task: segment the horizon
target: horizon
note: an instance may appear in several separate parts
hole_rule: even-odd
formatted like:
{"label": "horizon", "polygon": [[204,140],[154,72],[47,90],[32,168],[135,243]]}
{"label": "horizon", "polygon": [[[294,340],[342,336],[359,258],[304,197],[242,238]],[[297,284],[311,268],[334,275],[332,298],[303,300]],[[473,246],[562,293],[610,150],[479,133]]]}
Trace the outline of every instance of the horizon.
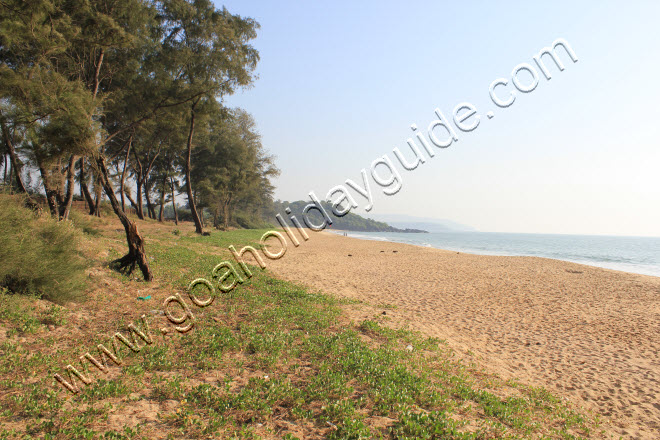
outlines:
{"label": "horizon", "polygon": [[[374,216],[362,213],[354,213],[366,219],[374,221],[387,223],[389,226],[393,223],[413,225],[417,223],[434,223],[449,227],[446,223],[456,223],[460,226],[475,229],[471,231],[467,230],[454,229],[446,232],[451,233],[485,233],[508,234],[550,235],[585,236],[608,237],[648,238],[660,238],[660,236],[644,235],[605,234],[591,233],[565,233],[543,232],[524,232],[504,231],[482,230],[478,229],[471,225],[460,223],[448,218],[437,218],[410,216],[406,214],[384,213]],[[397,216],[409,217],[411,220],[388,220],[382,218]],[[276,202],[286,204],[304,201],[303,199],[293,201],[276,199]],[[427,231],[430,234],[435,232]]]}

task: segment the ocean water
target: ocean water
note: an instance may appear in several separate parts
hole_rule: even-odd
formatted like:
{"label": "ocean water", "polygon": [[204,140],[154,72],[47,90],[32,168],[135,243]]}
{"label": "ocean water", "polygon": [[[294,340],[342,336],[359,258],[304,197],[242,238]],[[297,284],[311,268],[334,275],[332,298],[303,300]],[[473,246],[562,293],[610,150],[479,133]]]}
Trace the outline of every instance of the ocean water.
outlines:
{"label": "ocean water", "polygon": [[656,276],[660,276],[660,237],[631,237],[543,234],[530,234],[474,232],[411,233],[362,232],[348,232],[348,236],[357,238],[405,243],[415,245],[487,255],[516,256],[535,256],[561,260],[629,272]]}

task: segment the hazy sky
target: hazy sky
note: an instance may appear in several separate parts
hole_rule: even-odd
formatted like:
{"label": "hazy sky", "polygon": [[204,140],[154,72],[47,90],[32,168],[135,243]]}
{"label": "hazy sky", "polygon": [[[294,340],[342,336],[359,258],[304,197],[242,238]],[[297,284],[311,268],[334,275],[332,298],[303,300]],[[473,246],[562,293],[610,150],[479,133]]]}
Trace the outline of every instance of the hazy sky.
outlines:
{"label": "hazy sky", "polygon": [[[254,46],[260,51],[259,78],[254,87],[227,99],[229,105],[243,107],[255,116],[266,147],[277,156],[282,175],[277,181],[276,197],[285,200],[306,199],[310,190],[324,198],[329,189],[349,178],[361,184],[360,169],[369,169],[373,160],[387,154],[401,173],[402,190],[389,197],[371,180],[374,197],[372,214],[401,214],[449,219],[488,231],[567,233],[660,236],[660,147],[658,126],[660,94],[660,1],[601,2],[501,2],[382,1],[284,2],[237,0],[218,2],[234,13],[255,18],[262,26]],[[412,159],[406,140],[413,135],[410,125],[414,123],[425,133],[438,107],[449,120],[457,103],[473,103],[481,120],[473,132],[457,132],[458,140],[445,149],[435,148],[435,156],[414,170],[404,171],[391,152],[396,147]],[[549,58],[545,61],[553,76],[549,82],[542,75],[534,92],[518,94],[509,108],[497,108],[489,98],[489,86],[497,78],[507,78],[510,84],[497,90],[504,99],[513,87],[510,80],[513,68],[523,62],[536,67],[532,57],[559,37],[568,41],[580,60],[574,64],[560,48],[559,52],[566,68],[560,73]],[[366,199],[352,192],[360,207],[355,212],[362,214]],[[525,85],[532,80],[524,71],[519,78]]]}

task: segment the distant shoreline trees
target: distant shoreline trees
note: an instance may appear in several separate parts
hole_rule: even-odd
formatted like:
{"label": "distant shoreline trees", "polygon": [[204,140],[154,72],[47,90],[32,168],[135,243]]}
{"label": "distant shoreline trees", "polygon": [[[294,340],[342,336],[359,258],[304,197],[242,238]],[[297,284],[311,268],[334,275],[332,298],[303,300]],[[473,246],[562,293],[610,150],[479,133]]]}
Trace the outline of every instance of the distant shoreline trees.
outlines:
{"label": "distant shoreline trees", "polygon": [[215,7],[210,0],[34,0],[9,0],[0,2],[0,151],[3,156],[3,184],[29,196],[31,189],[24,179],[37,174],[52,217],[67,220],[77,186],[92,215],[100,215],[99,205],[104,193],[125,229],[128,253],[112,263],[120,271],[130,273],[138,266],[145,280],[153,279],[144,250],[144,240],[135,223],[126,214],[127,205],[134,207],[139,218],[151,217],[162,221],[167,199],[176,207],[176,192],[185,191],[197,233],[203,233],[203,218],[198,211],[200,207],[222,212],[227,227],[233,209],[244,204],[258,206],[273,200],[270,179],[278,173],[271,157],[264,151],[250,115],[242,111],[223,108],[221,98],[242,87],[251,86],[259,55],[249,42],[255,38],[259,23]]}
{"label": "distant shoreline trees", "polygon": [[[320,201],[320,205],[325,211],[332,221],[330,228],[338,230],[354,231],[359,232],[388,232],[411,233],[427,233],[424,230],[408,228],[402,229],[391,226],[385,222],[381,222],[349,212],[342,216],[338,216],[333,213],[333,203],[329,200],[325,201]],[[323,224],[323,218],[317,210],[312,210],[305,214],[304,209],[310,202],[302,200],[290,202],[278,200],[274,202],[274,209],[284,218],[295,216],[300,223],[305,215],[316,225]],[[306,223],[302,222],[303,228]]]}

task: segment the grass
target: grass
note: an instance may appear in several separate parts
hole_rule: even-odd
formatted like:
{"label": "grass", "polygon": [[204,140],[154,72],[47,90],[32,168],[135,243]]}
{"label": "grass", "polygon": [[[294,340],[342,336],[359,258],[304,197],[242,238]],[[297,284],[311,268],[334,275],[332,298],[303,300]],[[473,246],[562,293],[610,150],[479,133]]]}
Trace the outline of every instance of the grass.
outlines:
{"label": "grass", "polygon": [[[200,308],[188,303],[195,318],[195,327],[187,334],[171,332],[164,336],[157,329],[170,324],[153,312],[171,292],[180,291],[198,276],[210,279],[213,266],[229,257],[226,246],[256,245],[265,230],[239,230],[198,237],[182,224],[176,229],[145,222],[147,252],[158,283],[153,286],[100,269],[90,274],[99,288],[89,291],[90,300],[79,308],[55,309],[30,297],[0,296],[0,330],[6,328],[8,336],[0,341],[0,424],[0,439],[24,438],[73,439],[229,438],[428,439],[552,438],[587,438],[599,435],[593,420],[545,390],[508,382],[461,361],[445,342],[403,329],[389,328],[381,315],[359,322],[349,322],[342,309],[361,305],[275,278],[271,273],[253,267],[254,277],[227,294],[218,294],[211,306]],[[51,376],[117,331],[123,331],[143,313],[148,315],[154,342],[135,353],[124,349],[122,366],[110,366],[108,376],[89,369],[95,379],[76,396],[64,391]],[[100,233],[88,244],[106,252],[106,259],[122,250],[121,238],[114,230],[99,224]],[[151,289],[152,301],[136,302],[137,290]],[[84,332],[64,331],[81,326]]]}
{"label": "grass", "polygon": [[34,305],[39,298],[35,296],[23,297],[11,294],[7,288],[0,287],[0,320],[8,323],[12,326],[7,332],[7,336],[21,335],[37,333],[46,326],[63,326],[66,322],[66,312],[64,308],[55,304],[48,304],[42,303],[40,308]]}

